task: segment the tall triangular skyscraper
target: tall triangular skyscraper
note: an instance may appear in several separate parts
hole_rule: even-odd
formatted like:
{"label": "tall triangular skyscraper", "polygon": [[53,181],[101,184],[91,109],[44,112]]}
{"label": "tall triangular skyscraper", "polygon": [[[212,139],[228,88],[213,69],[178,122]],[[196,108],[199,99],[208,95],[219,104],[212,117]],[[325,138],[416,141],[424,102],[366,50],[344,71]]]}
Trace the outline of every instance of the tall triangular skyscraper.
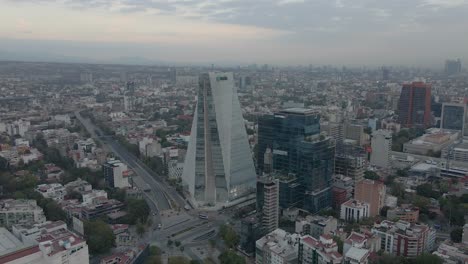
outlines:
{"label": "tall triangular skyscraper", "polygon": [[188,187],[193,202],[199,207],[220,206],[234,203],[244,197],[255,193],[256,181],[256,175],[240,105],[235,88],[232,73],[211,72],[209,73],[201,74],[199,80],[198,97],[192,126],[190,140],[184,166],[183,177],[184,184]]}

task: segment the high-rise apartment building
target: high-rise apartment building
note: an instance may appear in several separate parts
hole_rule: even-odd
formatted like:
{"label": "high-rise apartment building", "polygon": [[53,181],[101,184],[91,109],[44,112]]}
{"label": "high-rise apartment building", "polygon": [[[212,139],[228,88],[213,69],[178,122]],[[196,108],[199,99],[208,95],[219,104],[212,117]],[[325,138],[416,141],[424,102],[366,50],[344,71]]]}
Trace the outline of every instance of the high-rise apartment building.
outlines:
{"label": "high-rise apartment building", "polygon": [[279,179],[273,179],[270,177],[261,177],[257,183],[257,212],[259,212],[262,225],[262,229],[267,233],[271,232],[278,228],[279,224]]}
{"label": "high-rise apartment building", "polygon": [[442,107],[441,126],[442,129],[454,130],[461,131],[462,135],[466,134],[465,133],[465,128],[467,121],[467,114],[466,116],[467,107],[465,104],[447,103],[443,103]]}
{"label": "high-rise apartment building", "polygon": [[431,124],[431,86],[423,82],[411,82],[413,83],[403,84],[398,105],[398,115],[400,124],[405,127],[412,127],[416,126],[423,127],[429,127]]}
{"label": "high-rise apartment building", "polygon": [[355,190],[354,197],[357,201],[369,203],[369,216],[372,217],[379,215],[381,209],[385,204],[386,186],[381,182],[376,181],[372,180],[366,179],[355,184]]}
{"label": "high-rise apartment building", "polygon": [[[287,175],[293,175],[297,179],[293,182],[289,182],[289,186],[296,188],[297,197],[298,201],[290,201],[290,205],[302,208],[311,212],[316,212],[320,210],[331,206],[331,189],[332,181],[331,177],[334,169],[334,160],[335,146],[334,141],[330,138],[320,134],[320,117],[318,113],[310,109],[298,108],[290,108],[271,115],[267,115],[259,118],[258,137],[258,150],[257,157],[259,174],[265,173],[265,152],[271,150],[272,154],[272,167],[274,171]],[[280,182],[280,203],[283,208],[285,193],[292,193],[285,189],[285,185]]]}
{"label": "high-rise apartment building", "polygon": [[252,156],[248,141],[239,101],[236,92],[232,73],[212,72],[201,74],[199,79],[198,96],[184,168],[182,176],[183,181],[189,192],[193,201],[196,206],[217,206],[228,203],[233,203],[244,197],[255,193],[256,183],[256,174]]}
{"label": "high-rise apartment building", "polygon": [[372,134],[371,143],[372,152],[370,161],[371,165],[383,168],[388,168],[390,165],[390,155],[392,140],[392,136],[390,131],[384,130],[377,130]]}

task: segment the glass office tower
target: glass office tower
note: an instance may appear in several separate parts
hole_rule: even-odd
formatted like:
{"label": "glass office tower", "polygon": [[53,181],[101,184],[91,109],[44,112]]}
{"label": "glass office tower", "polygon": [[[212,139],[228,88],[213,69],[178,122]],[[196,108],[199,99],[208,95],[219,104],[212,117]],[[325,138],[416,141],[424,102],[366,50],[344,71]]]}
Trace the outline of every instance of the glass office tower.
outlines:
{"label": "glass office tower", "polygon": [[198,98],[182,177],[185,185],[188,189],[196,206],[201,207],[226,205],[247,195],[255,193],[256,183],[256,175],[240,105],[234,85],[233,73],[210,72],[205,74],[201,74],[199,79]]}
{"label": "glass office tower", "polygon": [[263,116],[259,119],[258,132],[257,172],[261,175],[264,171],[264,154],[267,149],[271,149],[273,156],[273,170],[278,174],[288,176],[280,176],[280,207],[291,206],[300,207],[311,212],[315,212],[331,206],[331,194],[332,176],[334,168],[334,158],[335,146],[331,138],[320,135],[320,117],[314,110],[300,108],[292,108],[270,115]]}

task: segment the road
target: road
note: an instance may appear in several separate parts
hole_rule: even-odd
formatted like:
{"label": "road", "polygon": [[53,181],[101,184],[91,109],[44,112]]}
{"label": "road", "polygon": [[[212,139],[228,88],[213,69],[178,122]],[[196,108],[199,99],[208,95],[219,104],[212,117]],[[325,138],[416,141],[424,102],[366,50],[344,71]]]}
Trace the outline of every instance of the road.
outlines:
{"label": "road", "polygon": [[[142,189],[147,183],[150,187],[152,192],[144,192],[144,195],[148,202],[150,202],[150,206],[154,211],[158,212],[172,208],[170,201],[168,199],[168,195],[165,190],[170,191],[171,188],[163,187],[161,182],[156,181],[154,175],[153,177],[154,172],[144,165],[138,158],[131,154],[116,141],[112,137],[104,136],[99,136],[104,134],[101,130],[92,123],[89,119],[82,117],[80,113],[76,110],[75,114],[77,118],[91,135],[105,145],[118,157],[124,162],[134,171],[136,176],[133,179],[135,184]],[[181,201],[183,207],[184,201],[177,193],[175,201],[180,205]],[[168,194],[174,196],[174,190]],[[100,135],[95,134],[97,130]]]}

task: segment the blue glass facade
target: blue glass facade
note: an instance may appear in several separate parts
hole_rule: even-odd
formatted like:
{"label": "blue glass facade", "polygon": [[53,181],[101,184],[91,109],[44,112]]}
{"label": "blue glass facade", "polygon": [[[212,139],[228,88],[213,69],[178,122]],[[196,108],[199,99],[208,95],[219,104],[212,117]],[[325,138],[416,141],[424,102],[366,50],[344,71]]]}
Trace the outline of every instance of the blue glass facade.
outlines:
{"label": "blue glass facade", "polygon": [[295,175],[296,179],[280,179],[280,207],[285,208],[295,206],[315,213],[320,210],[331,206],[331,192],[332,176],[334,168],[334,157],[335,147],[330,138],[326,138],[320,135],[320,118],[318,114],[310,110],[304,109],[288,109],[272,115],[263,116],[259,119],[258,138],[257,169],[259,174],[263,173],[264,154],[268,147],[273,151],[273,169],[280,175]]}

